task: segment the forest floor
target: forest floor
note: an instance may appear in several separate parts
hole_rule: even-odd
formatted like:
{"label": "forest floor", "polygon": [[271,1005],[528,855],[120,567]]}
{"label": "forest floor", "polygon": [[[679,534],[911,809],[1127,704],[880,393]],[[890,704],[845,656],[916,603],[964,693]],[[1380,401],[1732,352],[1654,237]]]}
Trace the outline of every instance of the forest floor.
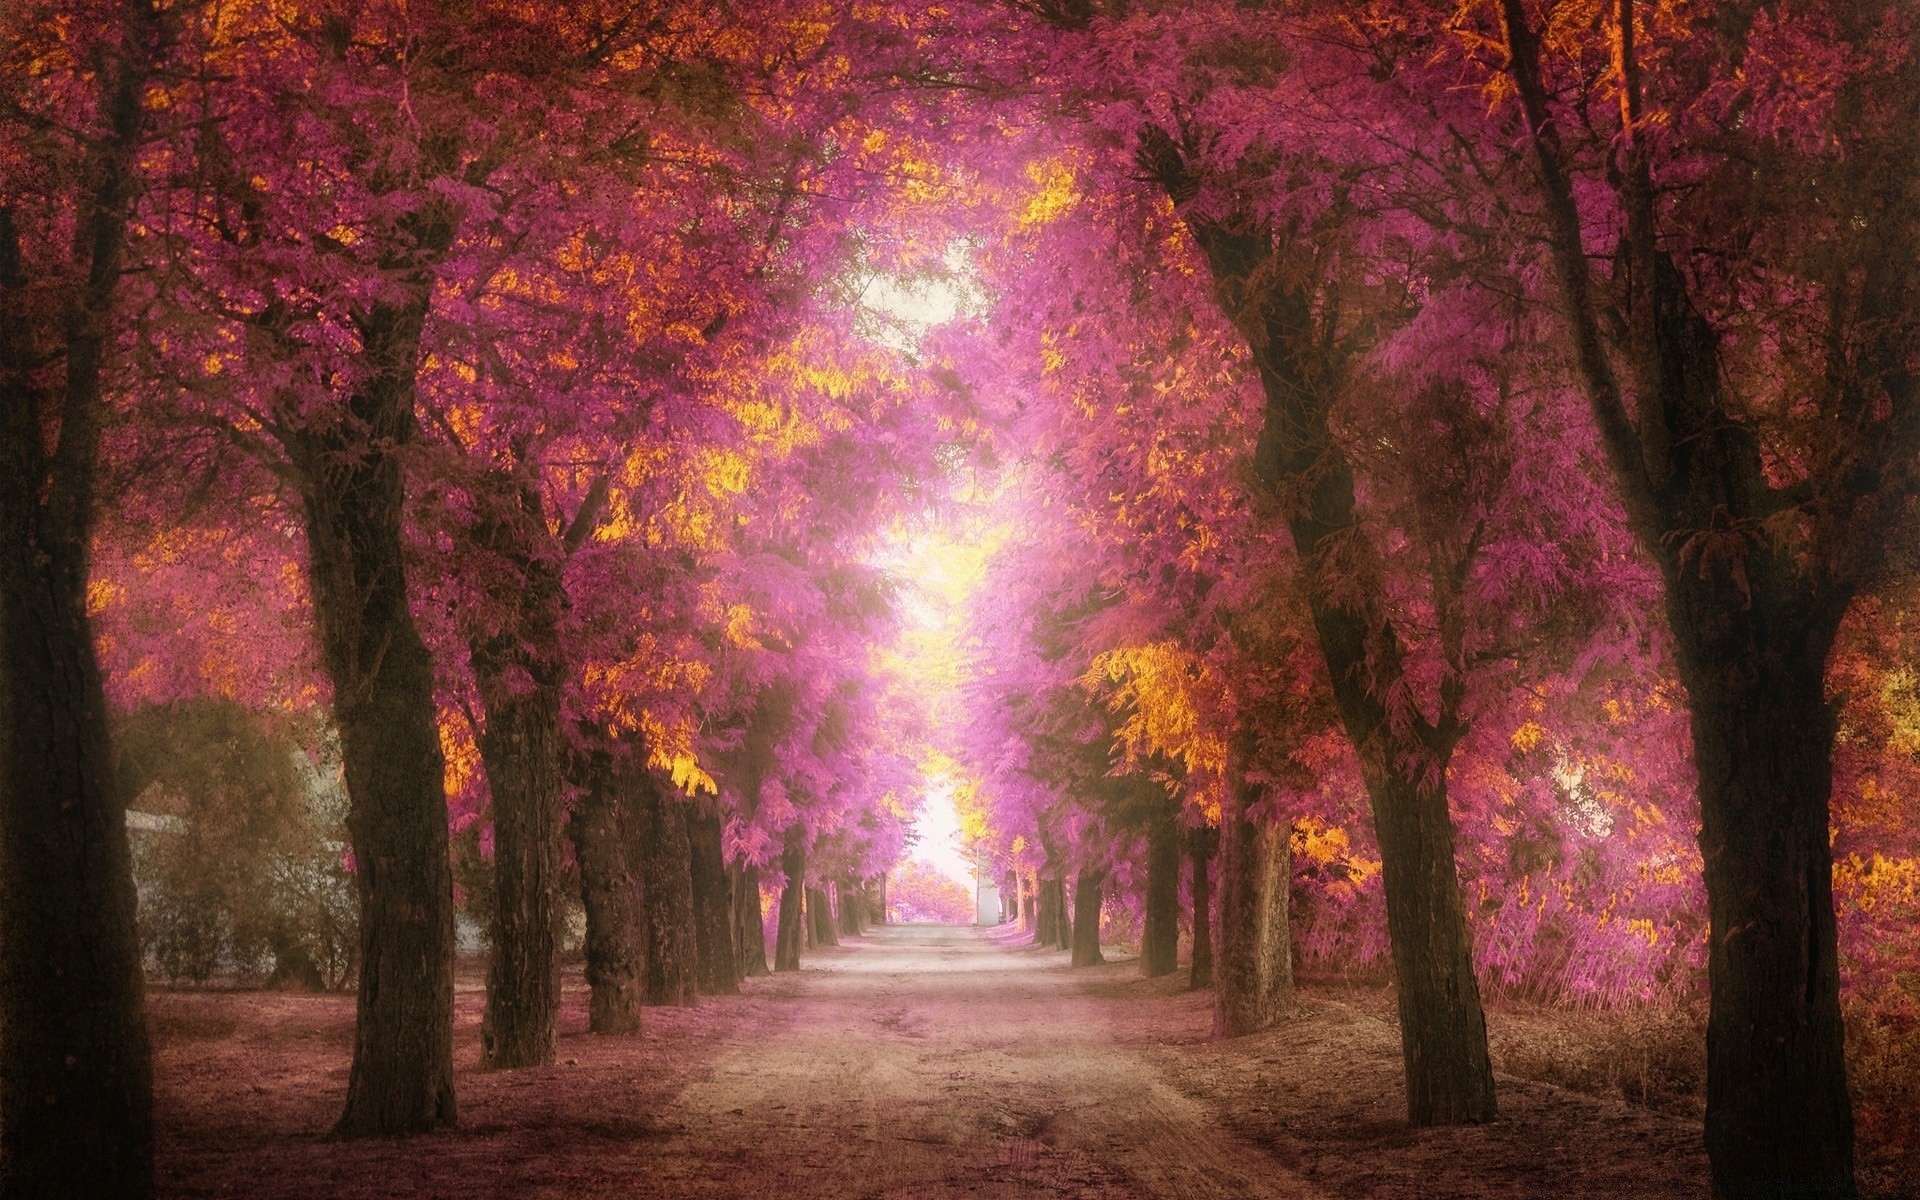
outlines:
{"label": "forest floor", "polygon": [[1227,1197],[1368,1200],[1490,1197],[1631,1200],[1706,1195],[1698,1119],[1503,1076],[1500,1122],[1470,1129],[1411,1131],[1404,1120],[1397,1032],[1377,990],[1308,985],[1296,1014],[1278,1030],[1230,1042],[1209,1041],[1209,996],[1182,990],[1183,975],[1145,982],[1131,961],[1071,971],[1063,953],[1027,946],[1015,931],[917,925],[888,927],[809,955],[805,971],[749,981],[745,993],[684,1009],[651,1009],[641,1038],[599,1038],[585,1033],[585,991],[576,973],[567,980],[557,1065],[514,1073],[478,1070],[479,976],[463,973],[455,1020],[459,1128],[402,1142],[334,1142],[325,1135],[344,1094],[352,1029],[352,997],[156,989],[152,995],[162,1196],[360,1199],[376,1197],[1070,1197]]}

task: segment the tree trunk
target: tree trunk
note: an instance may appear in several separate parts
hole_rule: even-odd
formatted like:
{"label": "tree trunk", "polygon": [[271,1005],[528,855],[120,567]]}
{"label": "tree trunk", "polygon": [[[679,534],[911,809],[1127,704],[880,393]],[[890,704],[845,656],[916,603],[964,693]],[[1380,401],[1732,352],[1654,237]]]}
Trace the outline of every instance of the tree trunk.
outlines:
{"label": "tree trunk", "polygon": [[1293,990],[1289,920],[1291,873],[1290,830],[1247,817],[1252,788],[1242,781],[1223,815],[1219,838],[1221,890],[1218,924],[1219,952],[1215,982],[1214,1037],[1238,1037],[1272,1027],[1291,1002]]}
{"label": "tree trunk", "polygon": [[1179,878],[1181,862],[1181,832],[1171,812],[1157,816],[1148,827],[1148,858],[1141,955],[1142,974],[1151,979],[1169,974],[1177,969],[1179,906]]}
{"label": "tree trunk", "polygon": [[537,484],[496,472],[488,476],[494,508],[473,529],[472,539],[518,578],[509,628],[473,637],[469,660],[485,714],[478,740],[492,799],[495,881],[487,1002],[482,1024],[482,1062],[489,1068],[541,1066],[553,1062],[558,1004],[557,939],[563,761],[560,688],[563,675],[558,630],[564,596],[557,560],[541,552],[548,533]]}
{"label": "tree trunk", "polygon": [[1049,881],[1050,897],[1055,916],[1055,944],[1060,949],[1072,951],[1074,944],[1073,938],[1077,914],[1069,905],[1066,883],[1063,874]]}
{"label": "tree trunk", "polygon": [[642,866],[647,935],[645,1003],[652,1005],[693,1006],[697,1001],[697,975],[690,843],[687,835],[685,806],[678,798],[666,795],[657,777],[648,771],[644,777],[636,855]]}
{"label": "tree trunk", "polygon": [[1490,1120],[1495,1114],[1495,1097],[1484,1022],[1473,971],[1472,952],[1455,869],[1454,838],[1443,779],[1426,787],[1395,772],[1379,771],[1370,790],[1382,858],[1383,882],[1393,954],[1410,1120],[1417,1126],[1462,1124]]}
{"label": "tree trunk", "polygon": [[1211,865],[1219,840],[1218,831],[1210,827],[1202,826],[1189,831],[1188,849],[1191,866],[1192,935],[1193,939],[1189,989],[1196,990],[1212,986],[1214,981],[1213,926],[1211,876]]}
{"label": "tree trunk", "polygon": [[[1492,1120],[1496,1110],[1485,1026],[1458,886],[1444,782],[1453,747],[1465,732],[1458,715],[1463,692],[1459,583],[1471,563],[1473,542],[1435,548],[1459,560],[1433,578],[1445,662],[1437,716],[1431,719],[1409,705],[1387,709],[1394,697],[1408,695],[1401,634],[1385,604],[1385,567],[1357,515],[1354,471],[1330,426],[1352,352],[1319,323],[1334,306],[1319,302],[1331,282],[1315,275],[1309,249],[1280,238],[1258,215],[1181,212],[1207,261],[1222,312],[1243,335],[1261,378],[1265,409],[1251,474],[1254,491],[1284,517],[1293,540],[1317,636],[1345,733],[1360,758],[1380,842],[1400,1006],[1410,1119],[1416,1126]],[[1144,129],[1139,159],[1182,209],[1200,189],[1178,146],[1162,129]],[[1223,893],[1222,970],[1227,971],[1226,897]],[[1235,864],[1228,864],[1222,892],[1233,888]]]}
{"label": "tree trunk", "polygon": [[1059,914],[1055,906],[1051,880],[1041,877],[1038,881],[1037,909],[1034,932],[1036,944],[1051,947],[1058,943]]}
{"label": "tree trunk", "polygon": [[887,924],[889,920],[887,908],[887,873],[883,872],[878,878],[876,885],[876,901],[874,909],[874,923],[879,924]]}
{"label": "tree trunk", "polygon": [[485,728],[478,739],[492,799],[495,880],[486,1007],[482,1023],[482,1064],[491,1068],[519,1068],[552,1063],[558,1005],[557,944],[561,760],[558,688],[512,694],[484,655],[475,652],[475,679],[486,709]]}
{"label": "tree trunk", "polygon": [[785,881],[780,895],[776,933],[774,971],[798,970],[800,966],[800,951],[803,938],[803,899],[805,887],[806,847],[803,834],[797,827],[788,833],[782,859]]}
{"label": "tree trunk", "polygon": [[839,898],[839,932],[845,936],[860,936],[864,931],[864,904],[862,895],[856,886],[850,882],[844,881],[836,888]]}
{"label": "tree trunk", "polygon": [[0,451],[0,1064],[0,1196],[101,1199],[152,1196],[151,1074],[123,797],[115,780],[102,683],[86,613],[87,541],[50,529],[37,497],[41,427],[32,407],[17,394],[13,365],[8,364]]}
{"label": "tree trunk", "polygon": [[1777,649],[1685,670],[1692,701],[1692,723],[1702,808],[1702,848],[1710,914],[1707,1143],[1718,1198],[1853,1196],[1853,1136],[1839,995],[1829,820],[1834,718],[1823,693],[1824,655]]}
{"label": "tree trunk", "polygon": [[810,946],[834,946],[838,944],[835,917],[826,888],[822,886],[806,888],[806,901],[810,926]]}
{"label": "tree trunk", "polygon": [[722,824],[717,814],[698,807],[687,814],[694,910],[694,928],[699,992],[710,995],[730,995],[739,993],[738,963],[733,944],[731,897],[722,848]]}
{"label": "tree trunk", "polygon": [[[1764,534],[1796,511],[1771,478],[1760,435],[1723,396],[1718,332],[1694,304],[1684,275],[1662,246],[1647,154],[1628,133],[1618,187],[1625,215],[1616,288],[1629,321],[1625,344],[1636,385],[1630,413],[1603,332],[1572,175],[1540,67],[1540,41],[1517,0],[1501,5],[1513,77],[1539,167],[1552,259],[1579,375],[1636,537],[1664,571],[1667,616],[1690,699],[1710,928],[1706,1140],[1715,1200],[1851,1200],[1857,1193],[1831,889],[1830,792],[1835,723],[1822,682],[1833,636],[1866,569],[1883,558],[1888,520],[1906,519],[1876,454],[1895,462],[1912,457],[1911,372],[1859,370],[1880,353],[1904,363],[1904,350],[1872,342],[1906,335],[1894,312],[1909,301],[1915,264],[1907,205],[1855,217],[1876,252],[1860,271],[1859,311],[1852,318],[1862,360],[1827,364],[1835,412],[1817,414],[1828,436],[1802,485],[1817,507],[1801,511],[1791,537]],[[1635,105],[1631,6],[1623,6],[1615,47],[1629,112]],[[1737,541],[1738,550],[1717,562],[1699,541],[1712,530]],[[1903,232],[1890,239],[1870,237],[1884,214]],[[1844,261],[1832,273],[1837,281],[1853,274]]]}
{"label": "tree trunk", "polygon": [[599,748],[576,759],[576,780],[580,790],[569,824],[578,869],[585,919],[585,975],[590,988],[590,1030],[596,1034],[631,1034],[640,1031],[645,975],[645,917],[640,866],[633,858],[627,829],[634,768],[625,764],[615,768],[610,752]]}
{"label": "tree trunk", "polygon": [[[125,810],[108,739],[107,707],[86,605],[105,370],[116,340],[115,304],[147,110],[144,95],[160,40],[155,6],[129,1],[108,23],[110,31],[91,52],[97,124],[78,133],[86,148],[80,162],[43,163],[31,147],[10,155],[10,167],[29,179],[45,164],[53,181],[69,168],[84,190],[47,206],[71,212],[67,288],[34,289],[10,205],[0,205],[0,1194],[9,1200],[143,1198],[154,1194],[151,1071]],[[45,439],[58,420],[58,441],[49,455]]]}
{"label": "tree trunk", "polygon": [[456,1119],[452,1075],[453,907],[443,760],[436,720],[433,664],[410,613],[403,544],[404,484],[398,450],[411,438],[417,356],[431,285],[415,280],[406,301],[376,304],[358,321],[365,375],[347,401],[348,420],[296,435],[304,493],[311,599],[333,694],[349,802],[348,823],[360,906],[360,967],[354,1052],[345,1109],[335,1131],[341,1136],[394,1136],[450,1125]]}
{"label": "tree trunk", "polygon": [[1105,867],[1082,869],[1076,876],[1074,892],[1073,928],[1071,936],[1071,965],[1078,967],[1096,965],[1104,962],[1100,947],[1100,920],[1104,883],[1108,873]]}
{"label": "tree trunk", "polygon": [[759,871],[756,866],[740,865],[731,869],[733,936],[738,978],[743,979],[769,974]]}

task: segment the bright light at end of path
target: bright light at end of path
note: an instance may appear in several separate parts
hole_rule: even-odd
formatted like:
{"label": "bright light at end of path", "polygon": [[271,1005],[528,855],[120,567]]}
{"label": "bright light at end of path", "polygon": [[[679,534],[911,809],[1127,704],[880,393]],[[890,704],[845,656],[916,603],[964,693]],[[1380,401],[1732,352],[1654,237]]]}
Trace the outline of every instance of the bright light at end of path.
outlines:
{"label": "bright light at end of path", "polygon": [[954,805],[956,786],[952,777],[941,775],[931,779],[925,805],[916,822],[917,843],[910,855],[949,876],[971,891],[974,885],[971,860],[960,849],[960,820]]}

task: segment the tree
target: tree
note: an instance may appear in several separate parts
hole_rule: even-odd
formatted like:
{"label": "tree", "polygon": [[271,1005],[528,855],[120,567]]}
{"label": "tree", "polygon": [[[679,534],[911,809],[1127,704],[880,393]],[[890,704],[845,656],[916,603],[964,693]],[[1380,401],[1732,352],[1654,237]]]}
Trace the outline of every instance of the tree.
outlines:
{"label": "tree", "polygon": [[[1609,309],[1592,279],[1572,154],[1551,89],[1549,49],[1521,0],[1502,0],[1505,70],[1521,103],[1539,176],[1555,281],[1580,381],[1639,542],[1661,569],[1680,674],[1689,693],[1711,923],[1707,1141],[1716,1197],[1853,1195],[1853,1135],[1840,1010],[1830,839],[1834,720],[1824,690],[1827,660],[1848,605],[1882,571],[1891,524],[1907,511],[1916,480],[1907,464],[1920,444],[1920,401],[1911,362],[1912,317],[1901,305],[1920,280],[1912,127],[1920,105],[1912,14],[1878,6],[1803,6],[1835,49],[1857,51],[1895,26],[1906,40],[1903,62],[1822,82],[1836,93],[1830,157],[1771,130],[1739,132],[1735,150],[1710,112],[1656,138],[1656,113],[1680,113],[1733,71],[1769,84],[1784,52],[1764,22],[1648,51],[1652,14],[1625,0],[1610,15],[1619,143],[1606,167],[1611,199],[1624,222],[1617,239]],[[1817,311],[1779,310],[1819,331],[1781,347],[1806,363],[1809,418],[1783,440],[1796,448],[1791,470],[1774,466],[1781,441],[1764,406],[1765,381],[1729,368],[1724,325],[1778,327],[1775,312],[1744,312],[1707,293],[1714,287],[1810,288],[1822,294]],[[1785,235],[1802,244],[1792,261],[1726,276],[1688,271],[1682,256],[1691,249]],[[1784,225],[1748,215],[1753,161],[1814,181],[1822,196],[1787,188],[1778,196]],[[1702,156],[1685,169],[1709,185],[1693,204],[1663,204],[1659,189],[1682,155]],[[1611,352],[1619,353],[1629,376],[1618,379]]]}
{"label": "tree", "polygon": [[152,1195],[151,1076],[125,812],[108,738],[107,705],[86,611],[101,435],[120,333],[117,312],[126,261],[129,210],[141,185],[138,159],[148,131],[148,90],[165,64],[171,32],[159,8],[134,0],[113,6],[22,4],[1,17],[0,182],[0,601],[0,1049],[0,1196],[137,1197]]}

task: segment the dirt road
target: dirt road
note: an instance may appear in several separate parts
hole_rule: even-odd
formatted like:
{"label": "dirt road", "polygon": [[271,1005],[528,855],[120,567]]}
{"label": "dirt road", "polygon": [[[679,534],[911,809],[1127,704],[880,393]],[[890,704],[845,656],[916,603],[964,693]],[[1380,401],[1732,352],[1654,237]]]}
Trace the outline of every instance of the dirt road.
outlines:
{"label": "dirt road", "polygon": [[1314,1194],[1257,1148],[1231,1135],[1208,1109],[1173,1088],[1153,1066],[1110,1036],[1101,1000],[1084,992],[1056,954],[1008,945],[974,929],[932,926],[881,926],[855,945],[810,959],[815,968],[798,977],[778,1028],[731,1044],[659,1115],[648,1189],[663,1195],[904,1198],[1066,1196],[1307,1198]]}

